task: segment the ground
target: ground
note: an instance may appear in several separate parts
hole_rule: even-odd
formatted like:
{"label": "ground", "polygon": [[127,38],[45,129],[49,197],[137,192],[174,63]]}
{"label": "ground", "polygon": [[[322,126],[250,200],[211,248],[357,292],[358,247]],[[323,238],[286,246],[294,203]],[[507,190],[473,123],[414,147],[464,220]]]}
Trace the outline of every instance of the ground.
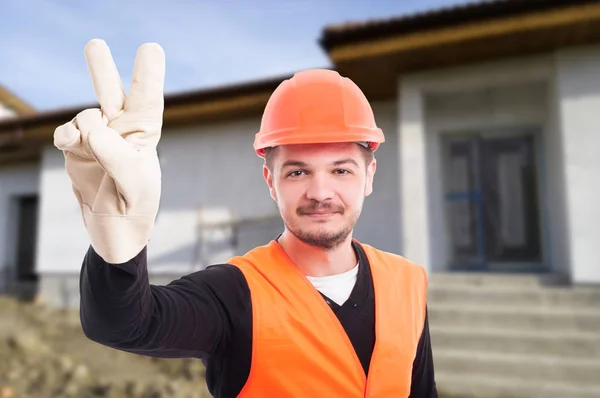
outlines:
{"label": "ground", "polygon": [[52,308],[40,303],[27,303],[0,296],[0,398],[167,398],[211,398],[206,388],[203,364],[197,359],[158,359],[131,354],[108,348],[89,340],[82,332],[77,311]]}
{"label": "ground", "polygon": [[76,310],[63,310],[51,308],[41,304],[23,303],[0,295],[0,398],[85,398],[92,397],[121,398],[161,398],[165,397],[184,398],[204,398],[210,397],[205,385],[204,366],[199,360],[183,359],[158,359],[140,356],[111,349],[90,341],[82,332]]}

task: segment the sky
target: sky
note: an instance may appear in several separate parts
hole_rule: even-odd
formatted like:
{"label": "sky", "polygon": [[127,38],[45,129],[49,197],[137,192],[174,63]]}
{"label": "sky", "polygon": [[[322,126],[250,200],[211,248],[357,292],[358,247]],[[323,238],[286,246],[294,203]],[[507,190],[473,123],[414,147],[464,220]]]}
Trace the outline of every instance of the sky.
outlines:
{"label": "sky", "polygon": [[328,58],[317,42],[326,25],[391,17],[471,2],[474,0],[98,0],[0,0],[0,83],[39,111],[97,103],[83,54],[83,48],[90,39],[99,38],[107,41],[127,92],[137,48],[145,42],[155,42],[163,46],[166,56],[165,95],[287,74],[303,69],[330,66]]}

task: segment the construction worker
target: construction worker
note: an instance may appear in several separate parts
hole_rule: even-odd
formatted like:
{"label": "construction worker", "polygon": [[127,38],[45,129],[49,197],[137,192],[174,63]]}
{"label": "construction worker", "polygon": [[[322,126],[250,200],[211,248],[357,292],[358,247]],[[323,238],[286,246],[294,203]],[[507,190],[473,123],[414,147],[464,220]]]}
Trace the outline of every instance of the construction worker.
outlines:
{"label": "construction worker", "polygon": [[372,192],[376,163],[374,153],[385,137],[377,126],[369,103],[355,83],[331,70],[306,70],[281,83],[267,103],[254,144],[255,153],[264,159],[263,175],[272,198],[277,204],[286,228],[278,237],[244,254],[160,286],[148,283],[147,250],[161,195],[161,172],[156,150],[162,126],[165,61],[163,49],[155,43],[144,44],[138,49],[130,92],[126,96],[108,46],[101,40],[91,40],[84,50],[100,109],[86,109],[55,130],[54,143],[65,154],[65,164],[91,243],[82,263],[80,282],[82,328],[88,338],[109,347],[146,356],[199,358],[205,363],[208,390],[216,397],[437,397],[426,306],[427,277],[423,268],[395,254],[382,251],[351,237],[365,198]]}

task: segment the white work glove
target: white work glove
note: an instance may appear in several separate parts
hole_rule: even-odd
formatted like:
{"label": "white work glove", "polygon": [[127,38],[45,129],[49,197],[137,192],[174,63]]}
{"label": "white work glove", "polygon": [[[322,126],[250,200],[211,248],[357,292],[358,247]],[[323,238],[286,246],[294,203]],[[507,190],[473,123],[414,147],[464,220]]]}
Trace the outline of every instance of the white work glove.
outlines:
{"label": "white work glove", "polygon": [[100,109],[87,109],[81,112],[71,121],[58,127],[54,134],[54,145],[64,153],[66,170],[71,180],[93,248],[107,263],[116,264],[125,262],[136,256],[148,244],[159,206],[161,191],[161,173],[156,147],[160,139],[164,106],[163,90],[165,71],[165,56],[161,47],[153,43],[144,44],[138,50],[135,62],[130,93],[125,95],[120,77],[108,47],[104,41],[95,39],[87,43],[84,52]]}

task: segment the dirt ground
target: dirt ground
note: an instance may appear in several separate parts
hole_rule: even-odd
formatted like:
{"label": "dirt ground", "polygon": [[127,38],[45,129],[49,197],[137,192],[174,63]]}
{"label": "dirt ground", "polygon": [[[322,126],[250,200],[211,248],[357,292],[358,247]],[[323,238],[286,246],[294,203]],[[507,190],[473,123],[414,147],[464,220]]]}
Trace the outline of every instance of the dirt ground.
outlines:
{"label": "dirt ground", "polygon": [[[205,384],[205,367],[199,360],[185,359],[159,359],[136,355],[108,348],[89,340],[82,332],[77,311],[52,308],[40,303],[26,303],[0,295],[0,398],[190,398],[211,398]],[[440,398],[465,398],[453,397],[440,393]]]}
{"label": "dirt ground", "polygon": [[179,359],[159,359],[140,356],[111,349],[90,341],[81,330],[77,310],[62,310],[48,307],[42,304],[24,303],[0,295],[0,398],[81,398],[96,397],[119,398],[161,398],[165,397],[184,398],[204,398],[210,397],[205,385],[204,366],[199,360]]}

